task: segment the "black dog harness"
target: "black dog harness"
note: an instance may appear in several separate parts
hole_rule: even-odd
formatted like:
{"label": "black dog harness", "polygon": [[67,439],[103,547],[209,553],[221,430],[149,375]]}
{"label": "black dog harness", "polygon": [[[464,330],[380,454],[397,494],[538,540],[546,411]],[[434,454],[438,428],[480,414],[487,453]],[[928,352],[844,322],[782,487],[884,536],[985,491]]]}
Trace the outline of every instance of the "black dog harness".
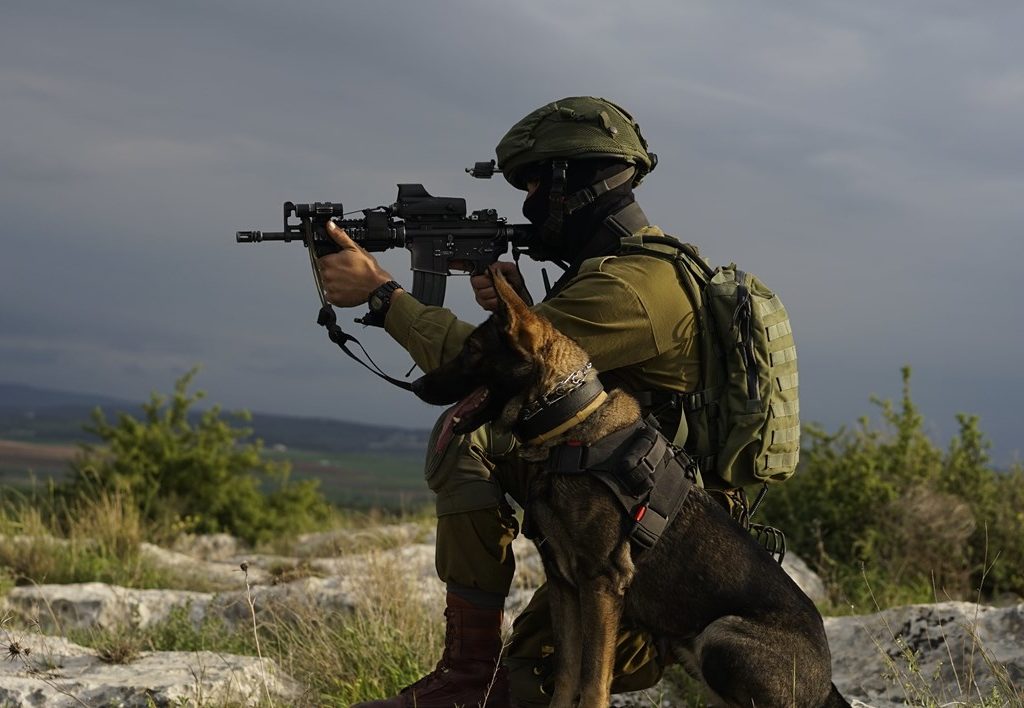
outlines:
{"label": "black dog harness", "polygon": [[613,433],[590,445],[570,443],[553,448],[547,464],[547,473],[565,475],[590,474],[605,484],[618,501],[630,526],[630,538],[643,550],[648,550],[656,544],[664,531],[678,513],[696,479],[696,465],[683,450],[670,444],[652,423],[640,421]]}

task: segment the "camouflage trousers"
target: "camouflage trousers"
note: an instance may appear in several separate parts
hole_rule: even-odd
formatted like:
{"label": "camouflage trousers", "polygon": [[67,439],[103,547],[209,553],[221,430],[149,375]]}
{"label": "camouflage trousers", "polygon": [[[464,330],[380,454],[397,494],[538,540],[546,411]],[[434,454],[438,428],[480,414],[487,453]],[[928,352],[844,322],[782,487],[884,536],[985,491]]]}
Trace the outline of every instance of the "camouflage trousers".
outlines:
{"label": "camouflage trousers", "polygon": [[[518,526],[505,499],[506,494],[521,505],[525,505],[528,480],[527,468],[516,454],[514,439],[509,435],[496,433],[487,425],[472,433],[439,442],[441,426],[440,420],[433,432],[428,449],[425,472],[427,484],[436,495],[437,522],[436,568],[440,579],[449,585],[507,596],[516,569],[512,545]],[[515,702],[520,706],[547,706],[551,694],[554,644],[546,586],[542,586],[513,624],[512,635],[505,656]],[[612,690],[617,693],[648,688],[660,681],[664,667],[650,633],[623,627],[618,639]]]}

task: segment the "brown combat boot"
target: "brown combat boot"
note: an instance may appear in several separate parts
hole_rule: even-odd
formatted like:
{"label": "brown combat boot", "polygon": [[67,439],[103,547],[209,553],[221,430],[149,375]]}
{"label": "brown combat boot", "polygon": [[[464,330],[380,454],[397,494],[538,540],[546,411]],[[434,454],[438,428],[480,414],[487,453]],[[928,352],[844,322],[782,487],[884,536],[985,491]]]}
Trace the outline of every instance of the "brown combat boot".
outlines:
{"label": "brown combat boot", "polygon": [[476,708],[512,708],[508,676],[505,668],[499,665],[502,647],[501,633],[502,609],[482,609],[449,591],[446,600],[446,635],[444,651],[436,667],[431,673],[401,691],[399,695],[390,698],[356,704],[352,708]]}

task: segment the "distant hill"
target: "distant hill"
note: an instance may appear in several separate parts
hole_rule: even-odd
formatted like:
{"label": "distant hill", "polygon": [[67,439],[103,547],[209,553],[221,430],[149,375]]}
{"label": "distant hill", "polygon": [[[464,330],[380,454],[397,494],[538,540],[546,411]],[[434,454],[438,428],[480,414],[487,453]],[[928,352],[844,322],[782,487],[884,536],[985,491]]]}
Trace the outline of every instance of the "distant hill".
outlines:
{"label": "distant hill", "polygon": [[[93,439],[81,428],[90,421],[93,408],[101,407],[110,420],[121,412],[136,415],[142,411],[139,403],[99,395],[75,393],[0,382],[0,439],[42,443],[67,443],[86,442]],[[390,453],[423,453],[430,431],[371,425],[331,419],[290,416],[267,413],[254,413],[251,422],[246,425],[271,448],[278,446],[301,450],[342,453],[354,453],[386,451]]]}
{"label": "distant hill", "polygon": [[97,394],[87,394],[45,389],[19,384],[4,383],[0,381],[0,412],[5,412],[9,410],[29,410],[43,408],[57,408],[73,406],[131,406],[129,402],[110,397]]}

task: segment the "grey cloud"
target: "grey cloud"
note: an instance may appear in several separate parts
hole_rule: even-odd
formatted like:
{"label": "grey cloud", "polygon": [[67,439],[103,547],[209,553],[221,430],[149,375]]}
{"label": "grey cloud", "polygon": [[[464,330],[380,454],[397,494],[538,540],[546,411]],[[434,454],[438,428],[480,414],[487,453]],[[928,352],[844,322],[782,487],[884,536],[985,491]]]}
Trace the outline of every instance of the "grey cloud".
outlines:
{"label": "grey cloud", "polygon": [[[638,193],[648,213],[671,232],[699,244],[715,262],[739,261],[779,290],[793,314],[801,355],[807,416],[838,425],[866,411],[868,392],[898,395],[898,366],[914,364],[926,414],[947,432],[958,409],[982,413],[1003,457],[1021,446],[1014,425],[1024,384],[1016,369],[1024,350],[1015,283],[1022,256],[1021,139],[1024,10],[1016,2],[799,2],[775,5],[714,1],[595,5],[575,0],[553,12],[549,3],[453,0],[425,3],[234,0],[180,3],[41,0],[6,10],[0,33],[0,205],[5,213],[0,258],[0,377],[140,397],[202,361],[200,385],[229,406],[427,425],[436,412],[377,382],[333,349],[313,320],[317,307],[304,251],[294,244],[235,245],[235,229],[277,227],[282,200],[332,199],[354,209],[392,201],[396,182],[421,181],[434,193],[466,196],[472,208],[493,207],[517,221],[521,197],[499,181],[470,181],[460,170],[489,154],[509,124],[543,102],[578,93],[606,95],[633,111],[663,162]],[[405,373],[409,358],[378,331],[366,331],[369,347],[389,371]],[[451,306],[471,322],[482,319],[463,279],[449,284]],[[407,253],[390,253],[383,260],[396,276],[408,272]],[[539,267],[527,265],[528,279],[539,290]]]}

